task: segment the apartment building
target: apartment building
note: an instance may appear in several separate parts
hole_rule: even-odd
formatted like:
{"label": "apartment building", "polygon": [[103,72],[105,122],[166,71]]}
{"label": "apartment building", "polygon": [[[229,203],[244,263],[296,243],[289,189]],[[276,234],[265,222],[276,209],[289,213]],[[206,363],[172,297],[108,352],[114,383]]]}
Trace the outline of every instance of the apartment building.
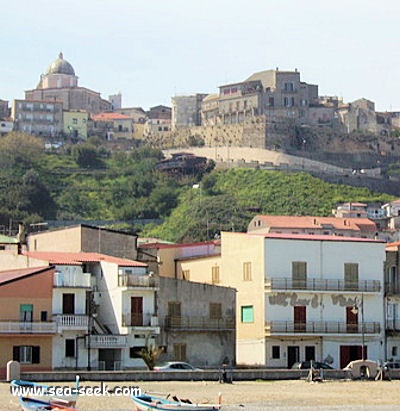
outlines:
{"label": "apartment building", "polygon": [[49,100],[29,100],[13,100],[12,105],[12,111],[11,115],[14,121],[14,130],[34,135],[45,136],[55,136],[63,130],[63,104],[60,102]]}
{"label": "apartment building", "polygon": [[0,299],[2,307],[0,311],[0,379],[4,379],[6,375],[6,366],[8,361],[14,360],[20,362],[22,371],[37,371],[52,370],[52,341],[57,332],[57,327],[52,317],[52,294],[53,278],[55,270],[53,266],[43,266],[14,269],[10,269],[0,272]]}

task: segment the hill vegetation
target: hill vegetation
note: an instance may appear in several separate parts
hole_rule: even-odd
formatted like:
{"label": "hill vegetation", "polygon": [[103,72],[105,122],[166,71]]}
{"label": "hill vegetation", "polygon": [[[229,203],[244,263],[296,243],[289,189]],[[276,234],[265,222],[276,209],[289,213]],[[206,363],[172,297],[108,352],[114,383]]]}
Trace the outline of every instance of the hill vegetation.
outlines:
{"label": "hill vegetation", "polygon": [[[163,157],[162,152],[141,144],[128,151],[108,151],[101,139],[94,137],[83,143],[65,147],[61,152],[45,152],[42,142],[36,138],[19,133],[12,133],[0,139],[0,224],[7,227],[11,221],[23,221],[28,224],[49,220],[77,220],[81,221],[108,220],[113,228],[140,231],[142,236],[155,236],[171,241],[198,241],[214,238],[221,231],[244,231],[254,214],[319,215],[329,215],[338,202],[350,201],[387,202],[393,198],[389,195],[373,193],[366,189],[326,183],[305,173],[289,173],[250,169],[214,170],[205,174],[179,176],[166,174],[156,170],[155,166]],[[134,225],[138,219],[164,220],[161,225],[152,224],[144,226]]]}

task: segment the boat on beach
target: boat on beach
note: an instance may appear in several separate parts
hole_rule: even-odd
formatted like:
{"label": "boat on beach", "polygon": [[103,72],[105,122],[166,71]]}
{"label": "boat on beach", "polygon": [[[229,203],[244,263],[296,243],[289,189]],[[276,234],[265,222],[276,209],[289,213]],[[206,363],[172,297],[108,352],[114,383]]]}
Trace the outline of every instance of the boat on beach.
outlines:
{"label": "boat on beach", "polygon": [[79,376],[76,376],[76,383],[74,388],[70,388],[64,393],[60,395],[52,386],[25,380],[12,380],[10,384],[11,385],[10,389],[11,393],[15,395],[18,393],[20,398],[30,398],[49,403],[52,402],[66,405],[70,407],[75,407],[79,391]]}
{"label": "boat on beach", "polygon": [[19,401],[23,411],[43,411],[47,410],[58,411],[77,411],[75,407],[71,407],[68,403],[61,400],[44,401],[39,399],[20,396]]}
{"label": "boat on beach", "polygon": [[166,398],[162,398],[147,394],[142,394],[138,396],[132,395],[132,399],[135,405],[135,411],[154,411],[152,410],[161,411],[212,411],[221,410],[221,404],[195,404],[187,400],[180,399],[173,397],[172,399]]}

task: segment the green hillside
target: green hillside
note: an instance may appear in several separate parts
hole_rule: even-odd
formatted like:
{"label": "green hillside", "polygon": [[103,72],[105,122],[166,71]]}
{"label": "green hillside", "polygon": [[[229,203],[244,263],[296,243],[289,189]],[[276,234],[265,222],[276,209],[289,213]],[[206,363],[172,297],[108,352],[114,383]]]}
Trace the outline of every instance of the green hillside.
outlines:
{"label": "green hillside", "polygon": [[[22,221],[28,224],[47,220],[112,221],[112,227],[139,231],[142,236],[155,236],[171,241],[196,241],[214,238],[223,230],[245,230],[251,218],[258,213],[296,215],[329,215],[338,202],[353,201],[373,202],[377,201],[386,202],[393,198],[389,195],[373,193],[367,189],[326,183],[305,173],[292,173],[250,169],[215,170],[205,175],[168,175],[156,170],[155,166],[163,156],[162,152],[141,144],[124,151],[107,150],[103,141],[96,137],[84,143],[65,146],[56,152],[45,152],[39,139],[19,133],[12,133],[0,139],[0,226],[11,227],[11,222]],[[165,221],[161,226],[134,226],[137,219],[152,219]]]}
{"label": "green hillside", "polygon": [[253,216],[257,214],[296,215],[306,215],[329,216],[337,203],[350,201],[365,202],[387,202],[394,198],[386,194],[374,193],[365,188],[355,188],[350,186],[330,184],[304,173],[290,173],[252,169],[231,169],[223,171],[215,170],[204,177],[197,189],[189,188],[183,192],[179,198],[179,203],[162,225],[155,227],[148,227],[144,230],[143,235],[158,237],[171,241],[196,241],[214,238],[221,231],[244,231]]}

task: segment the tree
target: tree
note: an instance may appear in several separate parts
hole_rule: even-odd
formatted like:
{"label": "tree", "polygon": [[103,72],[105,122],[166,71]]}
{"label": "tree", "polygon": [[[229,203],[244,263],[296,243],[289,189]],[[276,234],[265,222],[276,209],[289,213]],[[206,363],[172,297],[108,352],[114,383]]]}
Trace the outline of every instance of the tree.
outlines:
{"label": "tree", "polygon": [[104,166],[103,162],[99,159],[97,148],[90,144],[78,144],[72,148],[72,155],[74,159],[80,167],[85,168],[103,168]]}
{"label": "tree", "polygon": [[146,344],[146,346],[141,349],[139,353],[140,357],[142,358],[149,370],[153,370],[156,364],[159,357],[162,353],[163,352],[163,348],[155,346],[155,344],[149,344],[151,345]]}

